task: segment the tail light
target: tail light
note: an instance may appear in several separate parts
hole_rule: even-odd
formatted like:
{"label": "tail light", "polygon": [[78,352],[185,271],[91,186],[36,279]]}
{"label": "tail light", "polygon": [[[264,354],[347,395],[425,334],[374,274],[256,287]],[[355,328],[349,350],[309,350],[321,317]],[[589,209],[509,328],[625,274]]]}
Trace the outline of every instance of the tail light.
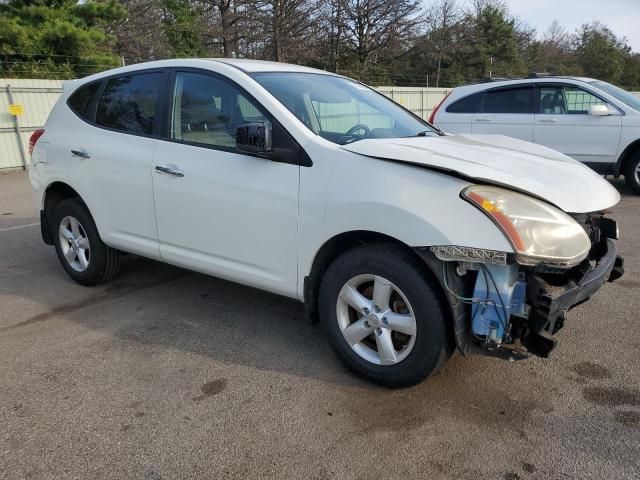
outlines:
{"label": "tail light", "polygon": [[39,129],[35,131],[34,131],[31,136],[29,142],[29,143],[28,149],[30,157],[33,153],[33,150],[39,138],[45,133],[45,129]]}
{"label": "tail light", "polygon": [[448,97],[452,92],[453,91],[449,91],[443,99],[436,106],[433,110],[428,119],[429,124],[434,124],[435,116],[437,112],[442,105]]}

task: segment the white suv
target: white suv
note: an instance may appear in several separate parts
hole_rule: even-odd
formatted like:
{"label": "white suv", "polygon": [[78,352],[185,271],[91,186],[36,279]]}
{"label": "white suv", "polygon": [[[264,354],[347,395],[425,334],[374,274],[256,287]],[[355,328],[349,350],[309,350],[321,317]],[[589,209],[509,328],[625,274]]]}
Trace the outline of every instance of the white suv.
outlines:
{"label": "white suv", "polygon": [[433,112],[430,121],[444,131],[456,133],[502,134],[549,147],[586,164],[600,174],[624,175],[627,183],[636,193],[640,194],[640,99],[626,91],[608,83],[588,78],[540,76],[536,78],[488,82],[460,87],[453,90]]}
{"label": "white suv", "polygon": [[567,310],[588,298],[606,282],[622,275],[622,263],[616,252],[617,225],[602,212],[619,202],[618,192],[598,175],[574,160],[542,147],[504,137],[443,135],[428,124],[367,86],[337,75],[298,66],[256,61],[194,59],[156,62],[121,68],[67,83],[43,130],[35,133],[31,139],[32,163],[29,173],[41,219],[43,241],[54,245],[63,268],[77,282],[91,286],[111,279],[117,274],[121,252],[130,252],[304,301],[311,321],[321,320],[332,348],[351,370],[386,386],[413,385],[441,366],[456,347],[464,354],[475,352],[509,358],[549,354]]}

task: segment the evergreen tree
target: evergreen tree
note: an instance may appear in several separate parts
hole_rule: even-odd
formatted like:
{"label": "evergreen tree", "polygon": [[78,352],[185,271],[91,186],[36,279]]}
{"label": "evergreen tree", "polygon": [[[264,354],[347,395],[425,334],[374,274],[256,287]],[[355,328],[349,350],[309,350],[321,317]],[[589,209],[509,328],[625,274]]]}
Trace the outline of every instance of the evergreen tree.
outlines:
{"label": "evergreen tree", "polygon": [[120,60],[112,53],[111,45],[113,38],[109,33],[111,25],[125,18],[126,12],[117,0],[79,2],[72,0],[9,0],[0,4],[0,76],[35,77],[57,77],[66,78],[91,74],[118,65]]}
{"label": "evergreen tree", "polygon": [[619,82],[625,67],[625,62],[630,53],[630,48],[622,41],[617,38],[610,29],[597,22],[592,24],[585,24],[578,32],[576,42],[576,54],[578,62],[587,76],[614,83]]}

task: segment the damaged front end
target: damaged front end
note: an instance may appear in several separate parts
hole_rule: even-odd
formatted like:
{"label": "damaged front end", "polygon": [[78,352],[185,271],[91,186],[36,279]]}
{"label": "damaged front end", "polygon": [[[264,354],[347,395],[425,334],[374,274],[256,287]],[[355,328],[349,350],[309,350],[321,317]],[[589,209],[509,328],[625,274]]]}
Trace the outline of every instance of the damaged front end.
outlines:
{"label": "damaged front end", "polygon": [[527,276],[526,298],[532,308],[521,336],[522,342],[528,351],[539,356],[546,357],[554,347],[556,342],[553,336],[563,327],[567,312],[572,308],[586,301],[608,281],[612,282],[620,278],[624,273],[624,259],[618,255],[617,248],[618,231],[616,222],[601,215],[585,215],[577,219],[589,234],[592,244],[588,257],[575,267],[565,271],[532,271]]}
{"label": "damaged front end", "polygon": [[457,346],[462,353],[479,353],[512,360],[524,359],[530,354],[547,357],[556,344],[555,334],[563,327],[568,310],[588,300],[607,281],[611,282],[623,276],[623,259],[618,255],[616,243],[618,232],[616,222],[599,213],[570,216],[584,229],[591,246],[584,258],[572,266],[560,265],[556,262],[540,262],[531,266],[518,261],[518,254],[454,246],[434,246],[417,250],[439,278],[446,292],[451,308]]}

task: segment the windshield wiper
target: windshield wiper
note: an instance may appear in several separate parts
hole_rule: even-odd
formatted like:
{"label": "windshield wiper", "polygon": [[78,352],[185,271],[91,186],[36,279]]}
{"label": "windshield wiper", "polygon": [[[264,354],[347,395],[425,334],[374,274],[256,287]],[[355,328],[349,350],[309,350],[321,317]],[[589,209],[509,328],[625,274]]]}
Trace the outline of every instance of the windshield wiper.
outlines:
{"label": "windshield wiper", "polygon": [[[420,132],[415,135],[417,137],[426,137],[428,134],[433,133],[435,133],[431,130],[425,130]],[[433,127],[438,134],[443,135],[444,135],[444,132],[438,128],[437,127]]]}

